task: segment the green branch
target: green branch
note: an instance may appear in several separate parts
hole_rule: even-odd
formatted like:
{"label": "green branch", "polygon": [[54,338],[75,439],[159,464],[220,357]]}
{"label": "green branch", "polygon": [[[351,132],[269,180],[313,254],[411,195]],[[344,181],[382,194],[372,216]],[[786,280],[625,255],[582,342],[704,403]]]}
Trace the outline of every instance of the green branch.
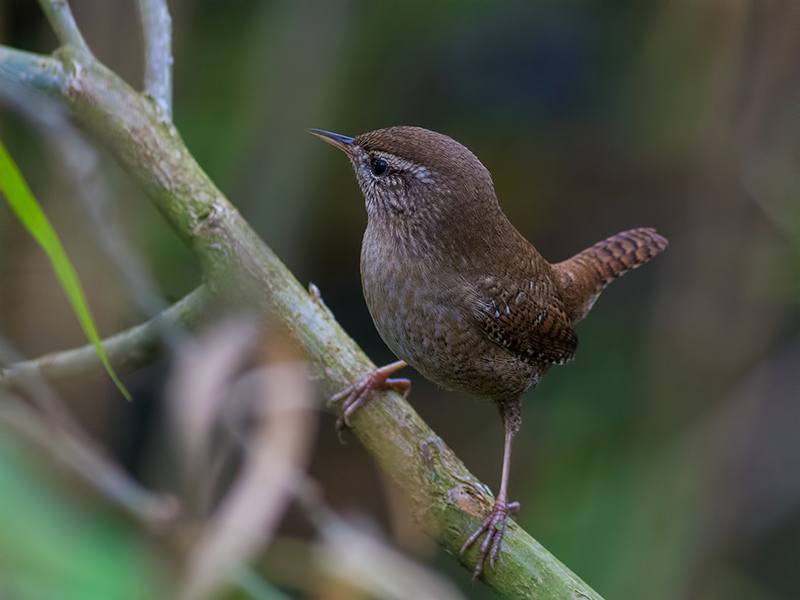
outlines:
{"label": "green branch", "polygon": [[[369,373],[375,367],[342,328],[318,298],[309,295],[269,248],[258,237],[195,162],[172,125],[160,121],[156,107],[97,61],[66,48],[58,52],[62,67],[55,67],[54,61],[0,47],[0,82],[9,77],[25,87],[45,91],[62,100],[75,119],[108,147],[128,173],[141,186],[180,237],[197,253],[202,263],[205,280],[209,290],[227,302],[258,307],[265,317],[277,321],[293,334],[305,350],[323,393],[330,395]],[[489,492],[399,394],[387,393],[354,415],[354,435],[402,490],[411,510],[421,527],[471,570],[476,554],[475,548],[464,557],[458,555],[462,543],[477,528],[493,503]],[[597,594],[515,523],[510,522],[495,569],[489,569],[483,579],[506,598],[600,598]]]}

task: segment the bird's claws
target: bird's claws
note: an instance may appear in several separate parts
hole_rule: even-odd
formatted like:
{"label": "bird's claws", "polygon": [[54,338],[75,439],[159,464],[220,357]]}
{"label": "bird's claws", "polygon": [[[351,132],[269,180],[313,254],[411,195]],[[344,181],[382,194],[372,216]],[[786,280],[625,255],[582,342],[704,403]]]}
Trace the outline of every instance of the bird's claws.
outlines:
{"label": "bird's claws", "polygon": [[507,518],[518,513],[520,506],[518,502],[508,503],[496,501],[490,513],[475,532],[467,539],[460,551],[462,555],[485,533],[485,537],[480,545],[472,579],[474,581],[482,575],[487,559],[493,570],[495,566],[495,559],[500,549],[505,531]]}
{"label": "bird's claws", "polygon": [[402,393],[406,398],[410,390],[410,381],[406,379],[388,379],[389,375],[407,365],[402,360],[377,369],[361,380],[331,397],[330,404],[341,403],[340,414],[336,426],[341,441],[341,431],[352,426],[351,419],[357,410],[371,400],[376,391],[393,390]]}

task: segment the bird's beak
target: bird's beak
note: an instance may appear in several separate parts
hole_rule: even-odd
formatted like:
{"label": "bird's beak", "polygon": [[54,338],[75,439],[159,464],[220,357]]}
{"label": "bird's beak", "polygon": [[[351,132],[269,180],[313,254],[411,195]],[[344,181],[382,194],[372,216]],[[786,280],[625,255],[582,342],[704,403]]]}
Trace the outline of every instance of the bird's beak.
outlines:
{"label": "bird's beak", "polygon": [[307,131],[339,149],[349,156],[353,153],[353,142],[354,138],[326,131],[318,129],[309,128]]}

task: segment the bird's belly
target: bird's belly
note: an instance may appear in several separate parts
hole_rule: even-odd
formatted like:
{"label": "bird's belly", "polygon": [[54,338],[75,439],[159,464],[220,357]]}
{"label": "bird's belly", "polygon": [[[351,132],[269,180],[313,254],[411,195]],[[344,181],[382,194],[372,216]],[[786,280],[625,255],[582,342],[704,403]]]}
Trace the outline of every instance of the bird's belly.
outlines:
{"label": "bird's belly", "polygon": [[496,400],[515,398],[537,383],[543,371],[490,340],[476,325],[470,312],[466,308],[463,290],[449,289],[433,274],[415,278],[416,285],[409,285],[407,270],[397,269],[387,260],[379,268],[366,272],[362,264],[362,279],[365,298],[377,330],[388,347],[400,358],[404,360],[432,381],[446,388],[460,390],[481,397]]}

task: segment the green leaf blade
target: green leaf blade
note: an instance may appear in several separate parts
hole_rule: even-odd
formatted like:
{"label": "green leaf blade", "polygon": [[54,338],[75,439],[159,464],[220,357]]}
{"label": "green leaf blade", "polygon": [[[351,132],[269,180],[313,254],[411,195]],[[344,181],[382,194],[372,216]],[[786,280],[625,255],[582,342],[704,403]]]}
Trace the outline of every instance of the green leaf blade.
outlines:
{"label": "green leaf blade", "polygon": [[67,256],[55,231],[38,204],[16,165],[0,141],[0,187],[13,211],[48,256],[60,283],[86,336],[94,347],[106,371],[125,398],[131,400],[130,394],[118,377],[111,366],[93,322],[83,289],[72,264]]}

